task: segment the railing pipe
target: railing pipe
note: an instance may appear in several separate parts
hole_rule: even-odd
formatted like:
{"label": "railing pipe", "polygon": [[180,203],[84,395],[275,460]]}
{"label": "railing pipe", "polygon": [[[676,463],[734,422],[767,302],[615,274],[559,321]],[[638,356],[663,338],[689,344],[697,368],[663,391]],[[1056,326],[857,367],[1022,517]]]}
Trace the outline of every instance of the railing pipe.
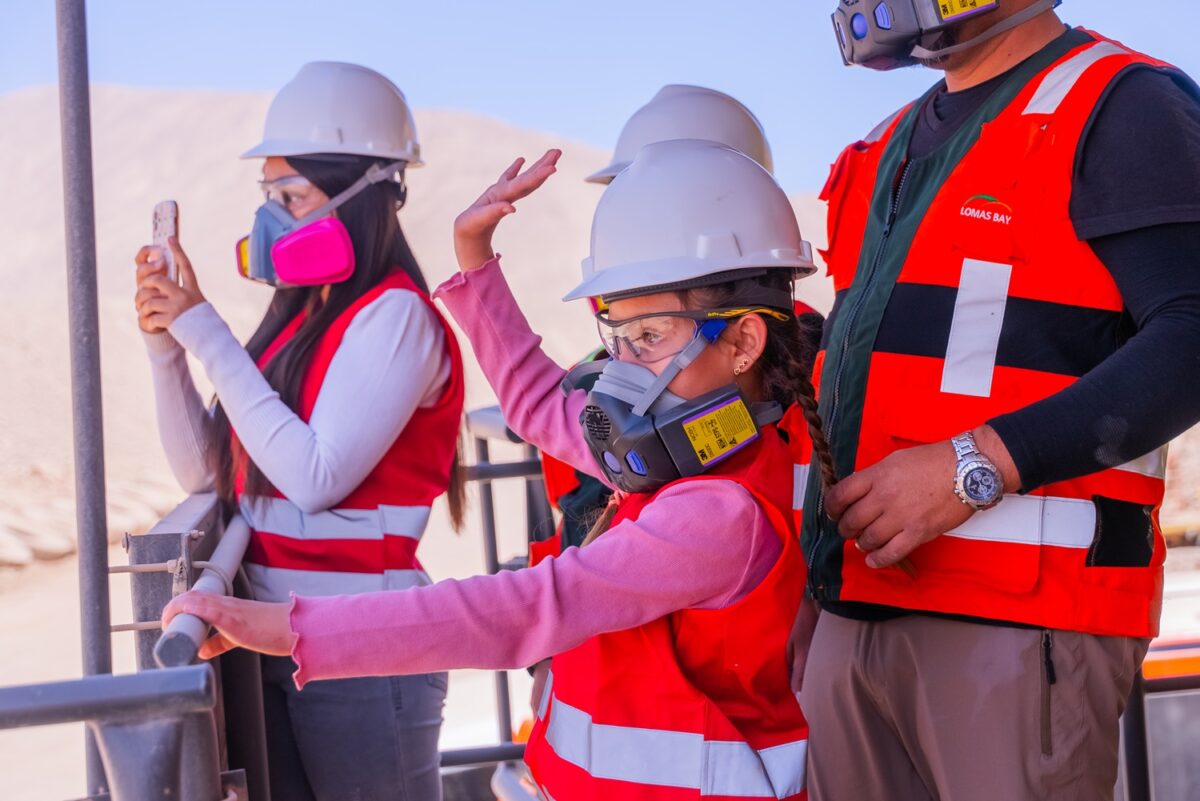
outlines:
{"label": "railing pipe", "polygon": [[[193,586],[194,590],[222,595],[230,594],[233,579],[241,563],[249,543],[250,533],[249,526],[241,516],[235,516],[226,527],[222,536],[208,560],[210,567],[206,568]],[[154,651],[155,660],[160,667],[175,667],[191,664],[195,659],[201,645],[207,637],[209,625],[198,617],[188,614],[181,614],[173,619],[156,645]]]}
{"label": "railing pipe", "polygon": [[[489,483],[480,483],[480,499],[485,556],[485,566],[488,574],[495,574],[500,570],[498,552],[494,497],[492,488]],[[511,707],[507,671],[496,671],[495,678],[498,735],[501,742],[508,742],[512,739]],[[476,435],[475,442],[477,467],[489,461],[489,445],[487,439]]]}
{"label": "railing pipe", "polygon": [[150,719],[176,717],[212,709],[216,699],[216,686],[212,669],[205,664],[183,668],[124,675],[102,675],[61,682],[0,688],[0,729],[53,725],[89,720]]}
{"label": "railing pipe", "polygon": [[[111,673],[110,616],[107,565],[107,539],[96,266],[95,225],[85,0],[57,0],[56,9],[64,205],[74,453],[83,672],[85,676]],[[103,767],[94,739],[89,733],[86,746],[88,793],[93,794],[105,790]]]}

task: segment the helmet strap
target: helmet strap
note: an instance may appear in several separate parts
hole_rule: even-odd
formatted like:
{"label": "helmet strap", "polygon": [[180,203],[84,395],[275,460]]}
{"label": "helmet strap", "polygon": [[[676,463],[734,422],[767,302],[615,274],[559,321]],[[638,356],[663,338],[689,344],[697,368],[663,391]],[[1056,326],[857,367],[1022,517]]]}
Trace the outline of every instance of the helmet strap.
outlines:
{"label": "helmet strap", "polygon": [[401,175],[401,182],[403,186],[403,172],[406,161],[400,160],[386,164],[374,164],[356,181],[347,188],[302,218],[295,221],[292,230],[300,228],[326,216],[371,185],[392,179],[398,171]]}

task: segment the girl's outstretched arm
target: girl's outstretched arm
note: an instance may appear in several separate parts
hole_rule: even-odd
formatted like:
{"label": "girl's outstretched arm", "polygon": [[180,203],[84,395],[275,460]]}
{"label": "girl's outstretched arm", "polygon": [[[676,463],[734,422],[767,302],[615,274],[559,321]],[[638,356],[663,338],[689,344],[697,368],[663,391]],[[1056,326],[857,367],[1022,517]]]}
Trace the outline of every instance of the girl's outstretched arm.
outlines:
{"label": "girl's outstretched arm", "polygon": [[440,582],[429,587],[319,598],[295,598],[293,604],[264,604],[189,592],[174,599],[164,612],[164,624],[180,612],[195,613],[219,630],[201,653],[207,657],[238,646],[273,654],[292,654],[298,663],[297,684],[317,679],[430,672],[454,668],[498,669],[525,666],[575,646],[596,634],[631,628],[684,608],[721,608],[739,600],[767,575],[781,551],[781,542],[754,498],[738,483],[721,479],[683,483],[667,489],[633,521],[624,521],[584,548],[573,548],[530,569]]}

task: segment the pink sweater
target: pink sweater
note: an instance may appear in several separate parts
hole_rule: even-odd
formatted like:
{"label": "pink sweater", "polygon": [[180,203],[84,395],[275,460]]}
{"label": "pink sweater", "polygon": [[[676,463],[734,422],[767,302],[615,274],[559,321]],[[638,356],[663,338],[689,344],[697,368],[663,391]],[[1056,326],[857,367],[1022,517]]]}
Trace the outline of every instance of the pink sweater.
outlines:
{"label": "pink sweater", "polygon": [[[782,549],[778,538],[756,501],[735,481],[687,482],[664,490],[635,520],[618,524],[585,549],[573,548],[530,569],[438,583],[408,590],[295,600],[290,622],[297,637],[293,652],[297,687],[311,680],[370,675],[399,675],[463,668],[503,669],[523,667],[571,648],[600,633],[631,628],[684,608],[721,608],[743,597],[767,574]],[[564,396],[558,388],[564,371],[544,354],[504,281],[497,259],[481,268],[450,279],[435,291],[464,330],[513,430],[540,449],[589,473],[597,472],[577,422],[585,393]]]}

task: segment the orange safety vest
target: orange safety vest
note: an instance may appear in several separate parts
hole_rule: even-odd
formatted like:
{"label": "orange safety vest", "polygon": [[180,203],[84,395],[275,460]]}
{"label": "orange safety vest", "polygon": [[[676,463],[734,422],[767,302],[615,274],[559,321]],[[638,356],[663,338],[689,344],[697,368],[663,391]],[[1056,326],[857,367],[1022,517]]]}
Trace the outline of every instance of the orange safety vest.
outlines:
{"label": "orange safety vest", "polygon": [[[636,628],[599,635],[554,658],[525,759],[546,798],[559,801],[725,799],[804,799],[807,725],[789,685],[786,644],[803,592],[803,562],[789,517],[792,496],[790,455],[774,427],[765,427],[759,443],[732,458],[711,473],[682,481],[725,479],[738,482],[755,497],[784,543],[783,552],[765,579],[745,597],[724,609],[684,609]],[[635,519],[658,493],[626,496],[613,523]]]}
{"label": "orange safety vest", "polygon": [[[909,106],[840,155],[822,195],[829,201],[830,247],[825,256],[837,295],[817,364],[821,410],[841,475],[865,468],[899,449],[938,442],[1062,390],[1111,355],[1133,333],[1112,275],[1073,228],[1069,208],[1077,149],[1094,111],[1118,76],[1133,68],[1170,66],[1095,35],[1084,45],[1054,44],[1021,65],[954,137],[926,158],[907,160],[908,146],[923,100]],[[1158,630],[1165,546],[1157,523],[1166,459],[1165,448],[1127,464],[1009,497],[913,552],[915,580],[899,570],[873,570],[822,511],[817,473],[808,477],[803,532],[811,592],[818,601],[855,601],[1001,620],[1103,635],[1152,636]]]}

